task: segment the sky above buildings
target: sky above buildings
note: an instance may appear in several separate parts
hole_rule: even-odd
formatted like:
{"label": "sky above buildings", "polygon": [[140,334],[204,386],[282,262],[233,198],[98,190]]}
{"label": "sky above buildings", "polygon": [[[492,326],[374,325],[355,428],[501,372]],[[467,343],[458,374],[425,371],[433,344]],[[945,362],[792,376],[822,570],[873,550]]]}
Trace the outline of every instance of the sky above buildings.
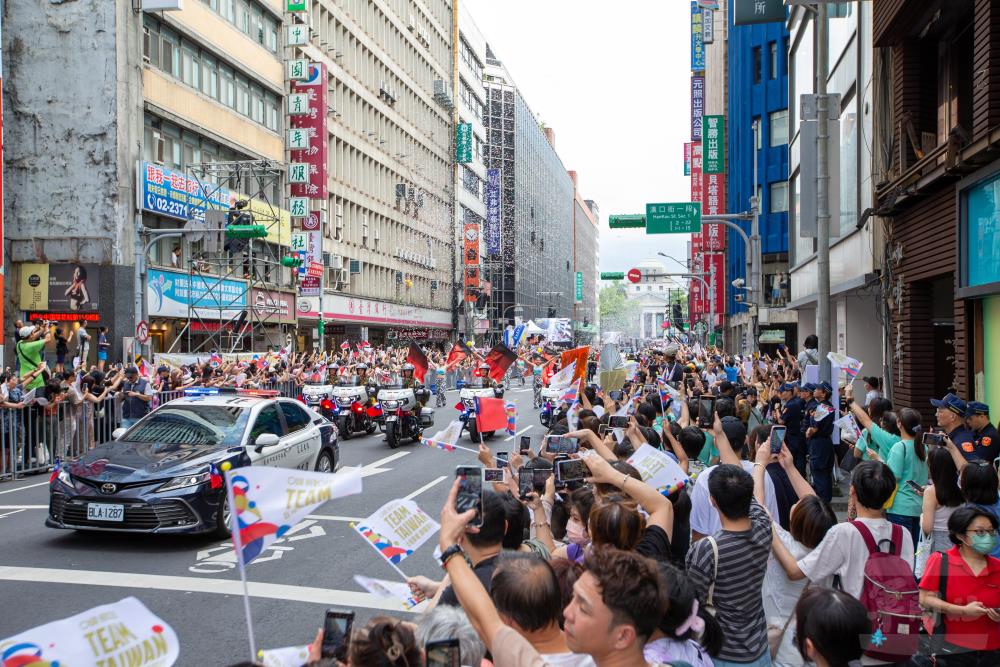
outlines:
{"label": "sky above buildings", "polygon": [[[646,236],[642,230],[609,230],[607,221],[610,214],[643,213],[646,202],[690,202],[690,178],[683,175],[683,148],[690,135],[690,4],[684,0],[622,0],[614,4],[600,0],[462,0],[499,59],[504,63],[534,114],[555,131],[557,151],[567,169],[578,171],[581,195],[598,203],[600,211],[600,267],[602,271],[625,271],[660,251],[684,261],[689,235]],[[669,267],[681,270],[675,263],[663,260]]]}

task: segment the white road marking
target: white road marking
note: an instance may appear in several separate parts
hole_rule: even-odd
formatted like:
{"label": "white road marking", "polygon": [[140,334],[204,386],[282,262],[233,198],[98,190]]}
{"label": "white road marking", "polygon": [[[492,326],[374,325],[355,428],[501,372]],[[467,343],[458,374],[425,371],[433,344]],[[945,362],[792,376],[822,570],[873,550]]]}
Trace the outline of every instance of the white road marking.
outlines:
{"label": "white road marking", "polygon": [[517,432],[513,435],[505,438],[504,442],[508,442],[521,435],[532,428],[535,425],[530,425]]}
{"label": "white road marking", "polygon": [[16,509],[2,514],[0,514],[0,518],[4,518],[11,515],[24,511],[23,509]]}
{"label": "white road marking", "polygon": [[[281,559],[286,552],[295,550],[293,546],[282,546],[283,543],[324,536],[326,535],[325,529],[314,520],[305,520],[295,525],[280,538],[268,545],[261,554],[249,563],[247,567],[257,565],[261,563]],[[189,567],[189,571],[201,574],[215,574],[235,569],[237,564],[236,555],[231,542],[227,540],[215,546],[197,552],[195,565]]]}
{"label": "white road marking", "polygon": [[415,497],[421,493],[438,484],[448,478],[445,476],[441,476],[436,479],[426,484],[415,491],[411,493],[404,497],[406,500],[411,500]]}
{"label": "white road marking", "polygon": [[377,474],[391,471],[391,468],[386,468],[380,467],[385,464],[394,461],[411,453],[407,451],[402,451],[388,456],[363,466],[361,474],[363,478]]}
{"label": "white road marking", "polygon": [[353,523],[359,522],[364,519],[357,517],[352,517],[333,515],[310,514],[305,518],[311,519],[335,521]]}
{"label": "white road marking", "polygon": [[[237,596],[242,595],[242,585],[239,579],[224,579],[71,569],[0,566],[0,580],[29,582],[48,584],[52,583],[177,591],[192,593],[206,593]],[[252,597],[348,607],[358,607],[398,612],[402,611],[401,603],[362,592],[250,581],[247,586]],[[419,605],[412,611],[419,614],[424,608]]]}
{"label": "white road marking", "polygon": [[9,510],[16,509],[20,510],[35,509],[48,509],[48,505],[0,505],[0,510]]}
{"label": "white road marking", "polygon": [[11,493],[24,490],[41,486],[47,486],[50,482],[46,481],[38,483],[22,486],[12,489],[0,491],[0,495],[1,494]]}

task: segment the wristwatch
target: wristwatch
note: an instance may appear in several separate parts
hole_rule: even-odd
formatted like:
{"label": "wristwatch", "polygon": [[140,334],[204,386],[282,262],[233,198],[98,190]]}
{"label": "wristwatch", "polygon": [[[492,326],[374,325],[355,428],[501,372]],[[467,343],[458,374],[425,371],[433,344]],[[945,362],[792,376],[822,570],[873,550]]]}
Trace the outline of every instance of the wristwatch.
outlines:
{"label": "wristwatch", "polygon": [[464,555],[464,551],[460,545],[456,543],[446,549],[440,554],[439,559],[442,568],[446,568],[448,561],[453,557],[459,554]]}

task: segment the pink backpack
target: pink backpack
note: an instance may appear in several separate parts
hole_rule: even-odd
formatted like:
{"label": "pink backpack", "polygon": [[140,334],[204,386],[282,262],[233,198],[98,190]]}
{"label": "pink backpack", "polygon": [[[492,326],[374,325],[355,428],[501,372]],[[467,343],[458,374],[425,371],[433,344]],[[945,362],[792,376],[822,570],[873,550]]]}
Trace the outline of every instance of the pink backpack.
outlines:
{"label": "pink backpack", "polygon": [[889,543],[889,552],[881,551],[868,527],[859,521],[851,521],[852,525],[859,531],[869,551],[869,557],[864,570],[864,583],[859,599],[868,611],[872,624],[872,634],[864,651],[865,656],[890,662],[904,662],[917,653],[922,613],[919,603],[919,590],[911,567],[899,556],[903,543],[903,528],[897,524],[892,526],[891,540],[882,540]]}

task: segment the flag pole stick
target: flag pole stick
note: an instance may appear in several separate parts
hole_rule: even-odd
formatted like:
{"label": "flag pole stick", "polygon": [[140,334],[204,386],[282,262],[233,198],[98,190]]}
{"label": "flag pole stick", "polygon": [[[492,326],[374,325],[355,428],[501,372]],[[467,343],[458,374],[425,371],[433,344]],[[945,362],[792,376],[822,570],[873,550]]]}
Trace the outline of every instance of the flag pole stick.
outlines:
{"label": "flag pole stick", "polygon": [[355,533],[362,537],[363,541],[371,546],[387,564],[399,574],[404,581],[408,581],[408,577],[398,566],[387,559],[385,557],[374,543],[369,540],[357,530],[357,524],[353,522],[349,524]]}
{"label": "flag pole stick", "polygon": [[249,600],[249,592],[242,552],[242,546],[230,475],[230,471],[224,471],[226,482],[226,490],[230,513],[231,534],[243,588],[243,601],[248,633],[248,637],[250,652],[250,659],[252,663],[258,659]]}

